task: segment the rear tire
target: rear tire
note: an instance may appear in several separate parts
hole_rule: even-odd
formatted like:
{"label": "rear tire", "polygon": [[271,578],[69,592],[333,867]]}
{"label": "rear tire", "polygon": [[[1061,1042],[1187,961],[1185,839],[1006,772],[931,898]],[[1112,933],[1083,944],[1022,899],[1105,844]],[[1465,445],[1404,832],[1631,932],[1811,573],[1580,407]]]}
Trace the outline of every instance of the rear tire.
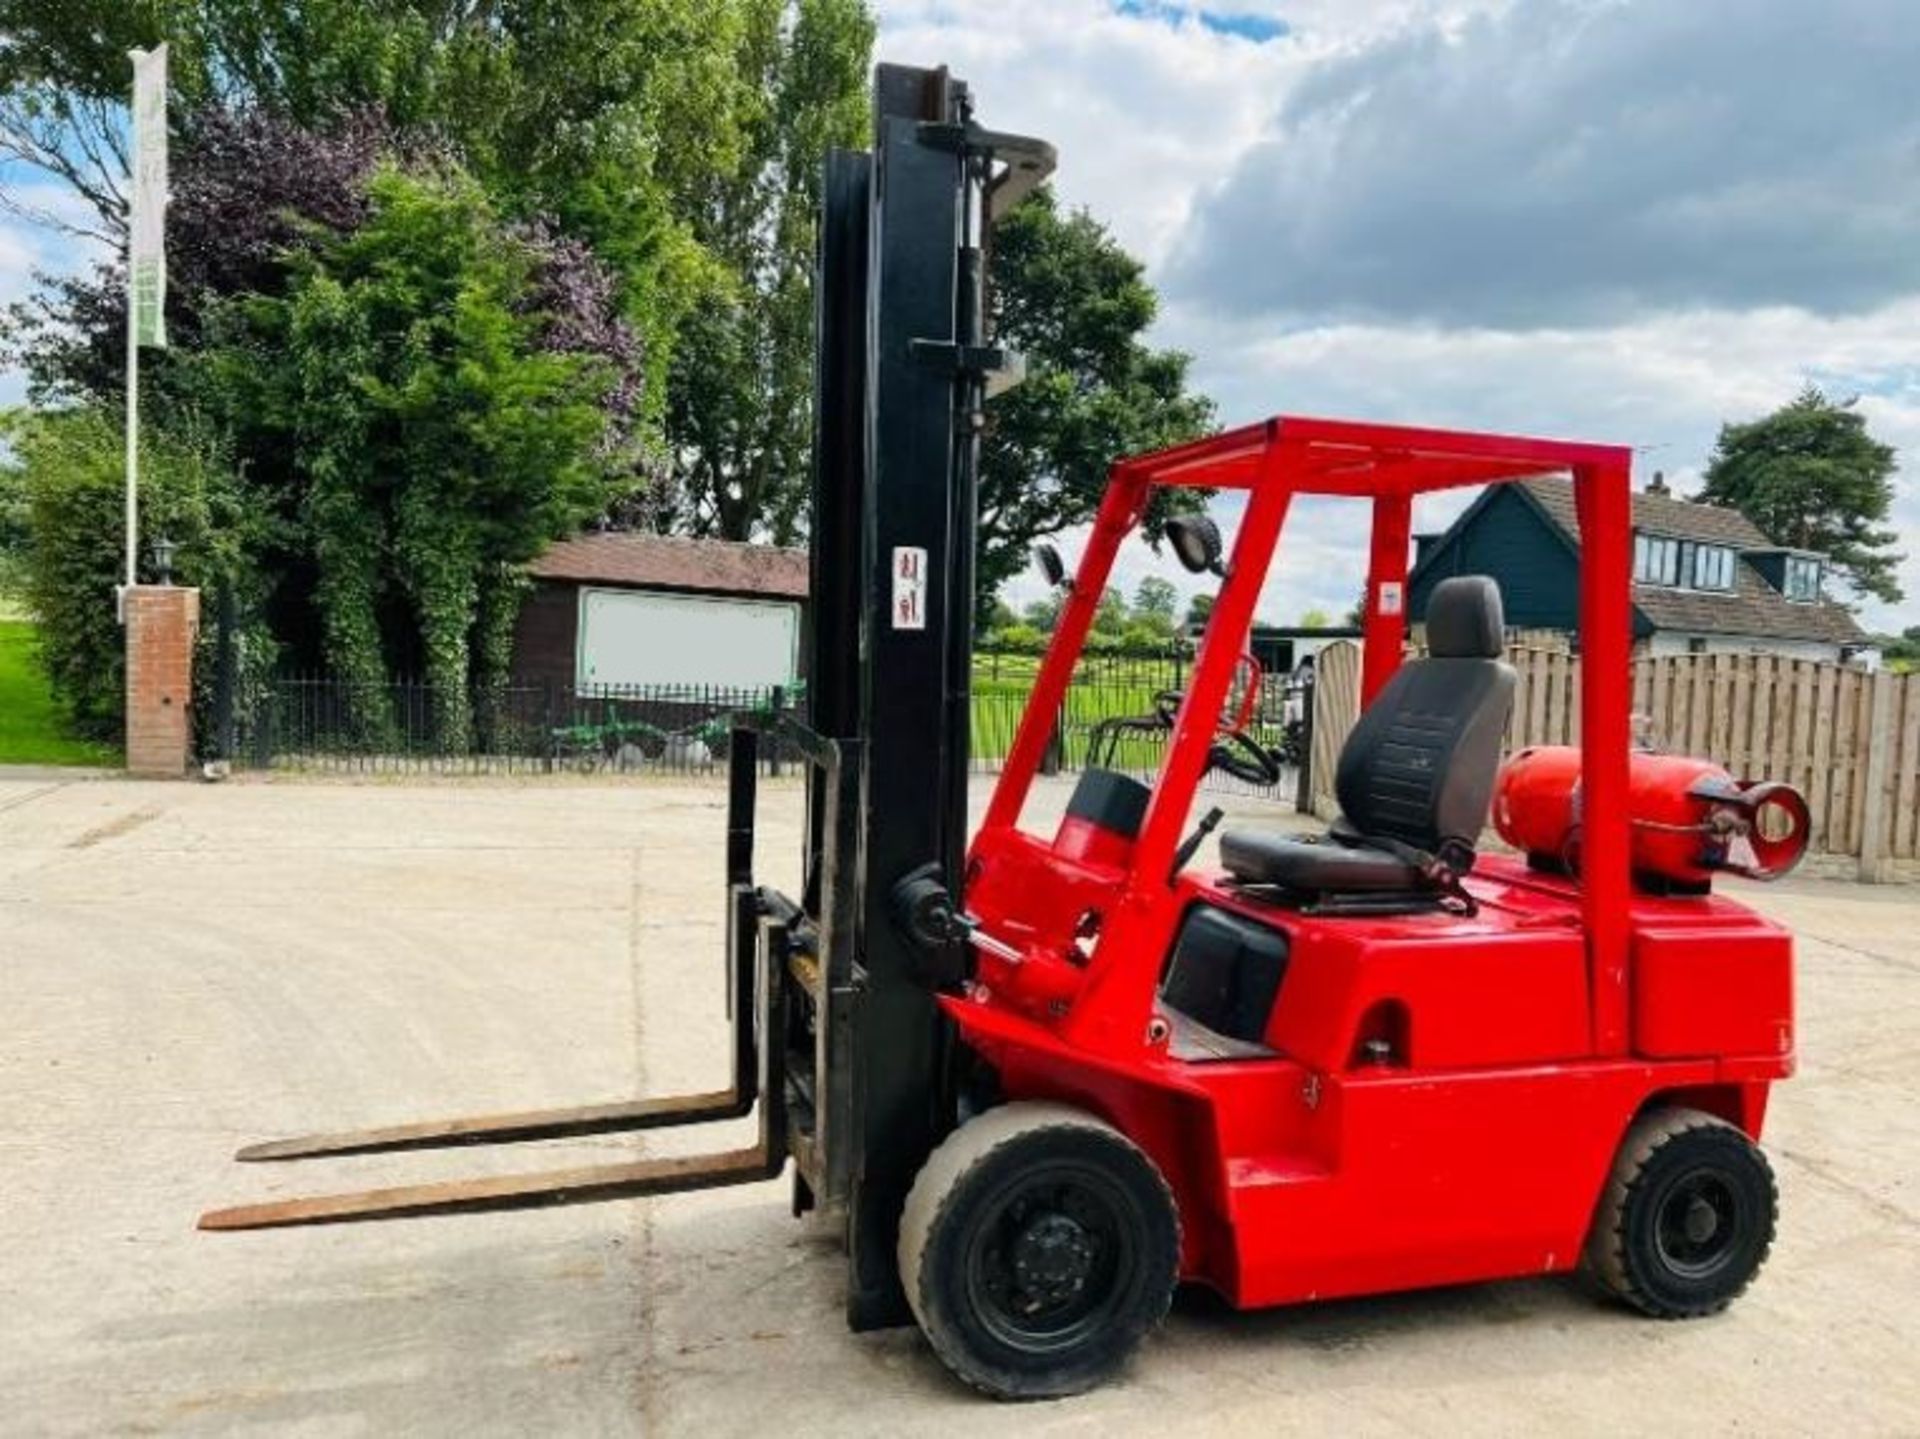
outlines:
{"label": "rear tire", "polygon": [[1087,1113],[1063,1105],[1023,1102],[990,1109],[959,1128],[934,1152],[916,1179],[902,1215],[898,1252],[900,1276],[915,1317],[938,1356],[960,1378],[997,1399],[1059,1398],[1095,1387],[1120,1369],[1144,1336],[1166,1315],[1177,1275],[1180,1236],[1173,1196],[1153,1162],[1118,1130]]}
{"label": "rear tire", "polygon": [[1769,1253],[1778,1217],[1777,1187],[1765,1156],[1740,1128],[1699,1110],[1670,1107],[1647,1114],[1633,1124],[1617,1156],[1595,1217],[1586,1252],[1587,1268],[1606,1291],[1650,1316],[1665,1319],[1694,1318],[1721,1311],[1748,1286]]}

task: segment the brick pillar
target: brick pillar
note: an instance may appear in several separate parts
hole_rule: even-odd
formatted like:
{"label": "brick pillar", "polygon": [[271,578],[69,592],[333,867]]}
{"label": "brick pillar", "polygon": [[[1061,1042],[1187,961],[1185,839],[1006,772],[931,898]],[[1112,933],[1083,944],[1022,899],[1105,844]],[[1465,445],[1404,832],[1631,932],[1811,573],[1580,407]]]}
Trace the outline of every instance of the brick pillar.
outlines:
{"label": "brick pillar", "polygon": [[144,584],[125,591],[126,671],[125,749],[128,773],[152,777],[180,777],[185,773],[191,748],[192,657],[199,624],[200,596],[199,589]]}

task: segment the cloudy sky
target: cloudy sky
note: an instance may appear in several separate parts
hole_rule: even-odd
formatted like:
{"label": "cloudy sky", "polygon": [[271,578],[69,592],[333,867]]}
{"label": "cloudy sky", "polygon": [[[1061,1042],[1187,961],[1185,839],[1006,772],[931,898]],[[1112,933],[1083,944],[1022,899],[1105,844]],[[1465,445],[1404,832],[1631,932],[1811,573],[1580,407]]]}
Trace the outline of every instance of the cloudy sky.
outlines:
{"label": "cloudy sky", "polygon": [[[1164,301],[1155,340],[1193,353],[1196,379],[1231,424],[1286,411],[1519,431],[1636,445],[1641,483],[1658,467],[1689,490],[1724,419],[1752,418],[1789,398],[1806,380],[1858,397],[1874,429],[1903,452],[1896,520],[1906,538],[1905,605],[1866,605],[1862,618],[1878,629],[1920,623],[1920,104],[1920,9],[1914,0],[878,0],[881,58],[951,66],[975,86],[987,124],[1046,135],[1061,151],[1058,187],[1146,260]],[[1361,586],[1363,516],[1346,504],[1296,507],[1264,616],[1290,623],[1312,606],[1343,613]],[[31,269],[76,263],[69,241],[0,222],[0,301],[23,292]],[[1166,565],[1130,548],[1124,583]],[[0,375],[0,405],[19,399],[19,377]]]}
{"label": "cloudy sky", "polygon": [[[1196,379],[1231,424],[1285,411],[1510,430],[1636,445],[1640,483],[1661,468],[1687,493],[1723,419],[1751,418],[1790,398],[1808,379],[1859,400],[1875,431],[1903,451],[1897,521],[1907,540],[1906,605],[1863,610],[1874,628],[1920,623],[1920,104],[1920,9],[1908,0],[1040,0],[879,0],[882,58],[949,66],[973,83],[987,124],[1046,135],[1061,151],[1060,192],[1098,215],[1148,266],[1164,302],[1156,340],[1193,353]],[[1360,590],[1364,517],[1338,501],[1294,513],[1265,616],[1291,622],[1310,606],[1343,613]],[[1129,577],[1155,566],[1139,549]]]}

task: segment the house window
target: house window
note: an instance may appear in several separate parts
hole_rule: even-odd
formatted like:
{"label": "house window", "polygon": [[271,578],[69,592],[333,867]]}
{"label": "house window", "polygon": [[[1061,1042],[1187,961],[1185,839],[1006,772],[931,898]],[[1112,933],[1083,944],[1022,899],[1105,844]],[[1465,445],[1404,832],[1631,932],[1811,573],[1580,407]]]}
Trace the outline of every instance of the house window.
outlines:
{"label": "house window", "polygon": [[1790,600],[1800,602],[1814,602],[1820,598],[1821,565],[1817,559],[1799,556],[1790,556],[1786,560],[1784,594]]}
{"label": "house window", "polygon": [[1735,587],[1735,555],[1731,548],[1636,533],[1634,552],[1634,578],[1637,583],[1727,592]]}
{"label": "house window", "polygon": [[1725,546],[1698,545],[1693,548],[1692,564],[1689,582],[1693,589],[1728,591],[1733,588],[1733,551]]}
{"label": "house window", "polygon": [[1672,586],[1678,579],[1679,543],[1671,539],[1641,534],[1635,537],[1635,580],[1641,583]]}

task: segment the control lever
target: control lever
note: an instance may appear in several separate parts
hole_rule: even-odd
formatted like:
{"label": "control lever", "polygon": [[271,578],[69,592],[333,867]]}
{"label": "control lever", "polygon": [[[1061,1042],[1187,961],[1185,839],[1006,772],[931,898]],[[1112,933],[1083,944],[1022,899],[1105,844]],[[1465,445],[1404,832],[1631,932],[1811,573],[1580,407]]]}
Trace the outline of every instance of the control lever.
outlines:
{"label": "control lever", "polygon": [[1218,807],[1212,807],[1199,823],[1194,832],[1187,837],[1176,851],[1171,865],[1168,878],[1170,884],[1192,859],[1206,839],[1224,818],[1224,811]]}

